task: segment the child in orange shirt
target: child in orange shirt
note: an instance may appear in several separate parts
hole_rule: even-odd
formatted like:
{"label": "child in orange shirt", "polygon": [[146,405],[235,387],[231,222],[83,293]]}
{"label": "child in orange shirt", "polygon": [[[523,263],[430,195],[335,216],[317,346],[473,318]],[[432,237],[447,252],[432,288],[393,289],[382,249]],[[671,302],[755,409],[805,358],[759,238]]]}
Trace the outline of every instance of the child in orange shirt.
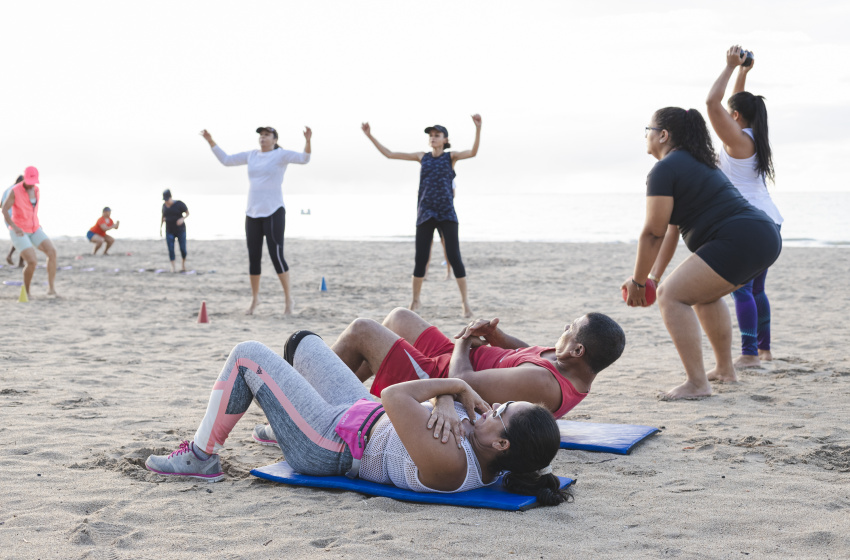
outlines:
{"label": "child in orange shirt", "polygon": [[98,219],[96,223],[86,234],[88,239],[95,244],[92,254],[95,256],[105,241],[106,245],[103,255],[108,255],[108,250],[116,240],[105,232],[114,229],[118,229],[120,221],[115,222],[110,218],[111,214],[111,208],[105,207],[102,212],[102,216]]}

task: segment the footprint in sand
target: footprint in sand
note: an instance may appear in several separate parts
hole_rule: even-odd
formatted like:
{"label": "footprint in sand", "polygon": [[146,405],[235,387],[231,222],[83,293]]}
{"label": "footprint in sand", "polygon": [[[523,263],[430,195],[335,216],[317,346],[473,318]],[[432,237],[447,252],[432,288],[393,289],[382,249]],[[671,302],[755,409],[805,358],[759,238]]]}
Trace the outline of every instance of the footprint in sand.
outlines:
{"label": "footprint in sand", "polygon": [[811,452],[805,456],[806,462],[819,466],[827,470],[835,470],[839,472],[850,472],[850,446],[846,445],[832,444],[821,445],[821,448]]}
{"label": "footprint in sand", "polygon": [[94,545],[98,546],[109,545],[115,545],[120,538],[134,532],[134,528],[126,525],[109,523],[98,521],[91,522],[86,518],[68,533],[68,540],[73,544],[88,546]]}
{"label": "footprint in sand", "polygon": [[104,401],[97,400],[88,395],[82,395],[84,396],[75,397],[51,403],[60,409],[65,410],[88,407],[95,407],[110,406]]}

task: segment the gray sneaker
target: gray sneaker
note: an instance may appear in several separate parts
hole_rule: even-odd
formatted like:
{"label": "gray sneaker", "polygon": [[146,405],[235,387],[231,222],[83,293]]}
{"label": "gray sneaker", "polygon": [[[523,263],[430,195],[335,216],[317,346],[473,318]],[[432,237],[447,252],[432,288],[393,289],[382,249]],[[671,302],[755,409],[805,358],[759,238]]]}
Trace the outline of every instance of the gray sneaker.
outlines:
{"label": "gray sneaker", "polygon": [[173,475],[190,477],[215,482],[224,478],[218,454],[213,454],[204,460],[197,453],[193,442],[183,441],[177,450],[168,455],[152,455],[147,458],[145,465],[147,469],[162,475]]}
{"label": "gray sneaker", "polygon": [[277,439],[270,425],[256,425],[252,433],[252,438],[259,444],[267,446],[277,446],[278,444]]}

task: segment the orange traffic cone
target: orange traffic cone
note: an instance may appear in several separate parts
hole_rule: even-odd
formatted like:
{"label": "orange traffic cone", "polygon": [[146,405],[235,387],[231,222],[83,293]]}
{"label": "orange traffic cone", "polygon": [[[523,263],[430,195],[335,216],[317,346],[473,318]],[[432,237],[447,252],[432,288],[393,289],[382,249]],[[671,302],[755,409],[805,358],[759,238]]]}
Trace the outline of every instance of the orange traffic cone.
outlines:
{"label": "orange traffic cone", "polygon": [[198,316],[197,323],[210,323],[208,316],[206,306],[206,302],[202,301],[201,307]]}

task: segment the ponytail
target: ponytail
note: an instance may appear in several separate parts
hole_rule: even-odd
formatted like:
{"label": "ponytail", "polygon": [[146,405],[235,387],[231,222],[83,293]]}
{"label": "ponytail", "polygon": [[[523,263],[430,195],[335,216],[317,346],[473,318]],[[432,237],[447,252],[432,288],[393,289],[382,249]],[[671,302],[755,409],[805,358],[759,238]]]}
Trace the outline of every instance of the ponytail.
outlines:
{"label": "ponytail", "polygon": [[686,110],[676,107],[666,107],[655,112],[654,120],[658,127],[668,131],[674,148],[680,149],[688,152],[698,161],[713,169],[717,167],[717,157],[705,121],[700,113],[695,109]]}
{"label": "ponytail", "polygon": [[560,488],[560,479],[552,473],[540,475],[536,472],[524,473],[508,472],[503,479],[503,485],[509,492],[525,495],[534,495],[542,506],[555,506],[565,502],[573,501],[573,496],[568,490]]}
{"label": "ponytail", "polygon": [[756,165],[755,170],[764,177],[766,181],[774,182],[775,176],[772,159],[772,152],[769,144],[767,111],[763,96],[757,96],[747,92],[739,92],[729,98],[728,105],[733,111],[737,111],[749,124],[752,129],[756,151]]}
{"label": "ponytail", "polygon": [[504,433],[510,444],[507,450],[496,458],[490,466],[496,471],[511,471],[503,478],[503,485],[508,491],[525,495],[534,495],[542,505],[553,506],[569,500],[573,496],[565,490],[560,489],[560,480],[546,468],[555,457],[560,446],[560,430],[551,412],[539,405],[515,414],[511,418],[510,425]]}

